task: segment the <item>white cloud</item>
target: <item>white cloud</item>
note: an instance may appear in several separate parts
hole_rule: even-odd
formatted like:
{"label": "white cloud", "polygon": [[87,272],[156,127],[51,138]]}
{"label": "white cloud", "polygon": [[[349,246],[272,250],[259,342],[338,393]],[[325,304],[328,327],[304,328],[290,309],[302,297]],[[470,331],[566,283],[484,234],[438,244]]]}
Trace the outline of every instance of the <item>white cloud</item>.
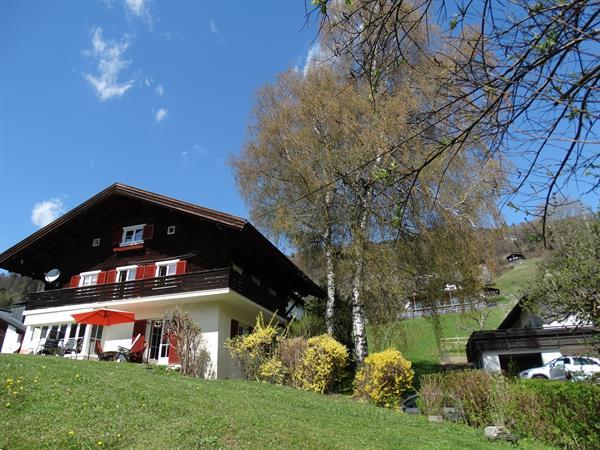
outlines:
{"label": "white cloud", "polygon": [[35,204],[32,210],[31,216],[31,220],[34,225],[41,228],[47,225],[65,213],[63,201],[59,198],[55,198],[50,200],[40,202]]}
{"label": "white cloud", "polygon": [[156,92],[158,96],[163,96],[164,92],[164,88],[163,88],[162,84],[158,84],[156,88]]}
{"label": "white cloud", "polygon": [[111,98],[120,97],[126,93],[134,84],[134,79],[130,78],[123,82],[119,82],[120,73],[130,65],[130,61],[125,60],[123,56],[130,44],[128,36],[124,36],[120,43],[112,40],[104,40],[102,34],[102,29],[98,26],[94,31],[92,38],[93,51],[85,52],[92,56],[97,62],[98,75],[94,75],[87,73],[83,74],[86,80],[91,84],[100,100],[104,101]]}
{"label": "white cloud", "polygon": [[184,159],[187,159],[188,153],[188,151],[182,151],[181,154]]}
{"label": "white cloud", "polygon": [[221,42],[222,41],[222,37],[220,33],[219,28],[214,20],[209,20],[208,24],[209,26],[210,33],[214,36],[217,42]]}
{"label": "white cloud", "polygon": [[161,108],[155,113],[155,119],[156,123],[160,123],[161,122],[167,117],[168,113],[169,112],[165,109]]}
{"label": "white cloud", "polygon": [[308,50],[303,69],[303,75],[306,76],[311,68],[313,68],[325,63],[328,63],[331,58],[331,55],[329,51],[325,49],[322,49],[319,43],[315,43]]}
{"label": "white cloud", "polygon": [[153,20],[149,10],[148,4],[149,2],[145,0],[125,0],[125,7],[128,13],[133,16],[142,19],[147,25],[151,30],[153,26]]}

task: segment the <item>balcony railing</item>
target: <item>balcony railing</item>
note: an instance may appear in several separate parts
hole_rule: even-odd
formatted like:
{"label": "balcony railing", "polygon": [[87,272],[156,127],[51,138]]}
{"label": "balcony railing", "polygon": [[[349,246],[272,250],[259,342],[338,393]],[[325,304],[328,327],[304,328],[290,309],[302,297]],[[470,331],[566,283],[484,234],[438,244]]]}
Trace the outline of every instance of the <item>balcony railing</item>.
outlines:
{"label": "balcony railing", "polygon": [[107,284],[52,290],[29,294],[27,304],[28,310],[68,305],[111,301],[171,294],[178,293],[230,288],[273,311],[277,310],[281,311],[284,304],[281,297],[274,296],[260,287],[255,285],[249,277],[238,273],[228,268],[224,268],[183,274]]}

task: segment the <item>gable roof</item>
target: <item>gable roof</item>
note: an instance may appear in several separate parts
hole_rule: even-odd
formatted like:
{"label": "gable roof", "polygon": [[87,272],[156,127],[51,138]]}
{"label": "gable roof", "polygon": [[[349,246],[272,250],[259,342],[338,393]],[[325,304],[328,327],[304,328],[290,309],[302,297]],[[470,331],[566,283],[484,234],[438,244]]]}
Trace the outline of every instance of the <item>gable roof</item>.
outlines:
{"label": "gable roof", "polygon": [[166,207],[199,218],[213,222],[221,226],[242,232],[253,239],[289,270],[301,279],[307,288],[307,292],[316,296],[323,296],[323,291],[286,256],[248,221],[243,218],[165,196],[120,183],[115,183],[42,228],[0,254],[0,267],[4,267],[8,262],[13,257],[61,227],[68,222],[110,197],[117,196],[122,196],[154,205]]}
{"label": "gable roof", "polygon": [[499,330],[504,330],[512,328],[517,321],[520,317],[523,311],[523,298],[517,302],[500,324],[497,328]]}
{"label": "gable roof", "polygon": [[6,322],[7,323],[15,328],[20,331],[23,332],[26,328],[23,323],[13,316],[10,312],[3,309],[0,309],[0,321]]}

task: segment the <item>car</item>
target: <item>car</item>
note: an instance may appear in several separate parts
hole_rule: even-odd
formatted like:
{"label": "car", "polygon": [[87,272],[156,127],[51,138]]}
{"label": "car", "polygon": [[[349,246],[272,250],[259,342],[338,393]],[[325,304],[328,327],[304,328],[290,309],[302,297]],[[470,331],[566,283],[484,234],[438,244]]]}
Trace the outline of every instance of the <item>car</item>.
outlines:
{"label": "car", "polygon": [[578,356],[561,356],[539,367],[529,369],[519,372],[519,377],[524,378],[546,379],[557,380],[573,379],[577,380],[584,379],[595,373],[600,373],[600,362],[594,358]]}

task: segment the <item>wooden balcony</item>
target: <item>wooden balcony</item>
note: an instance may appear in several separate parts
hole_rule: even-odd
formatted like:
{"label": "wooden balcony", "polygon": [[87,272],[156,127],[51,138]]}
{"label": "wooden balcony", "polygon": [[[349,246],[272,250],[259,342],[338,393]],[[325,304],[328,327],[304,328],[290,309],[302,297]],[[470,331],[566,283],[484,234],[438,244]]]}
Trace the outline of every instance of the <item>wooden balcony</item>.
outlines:
{"label": "wooden balcony", "polygon": [[232,289],[253,301],[273,311],[284,311],[285,303],[282,297],[274,296],[254,283],[249,276],[240,274],[229,268],[224,268],[163,277],[159,277],[123,282],[82,287],[51,290],[29,294],[27,301],[27,310],[61,306],[73,304],[81,304],[139,298],[170,294],[228,288]]}

